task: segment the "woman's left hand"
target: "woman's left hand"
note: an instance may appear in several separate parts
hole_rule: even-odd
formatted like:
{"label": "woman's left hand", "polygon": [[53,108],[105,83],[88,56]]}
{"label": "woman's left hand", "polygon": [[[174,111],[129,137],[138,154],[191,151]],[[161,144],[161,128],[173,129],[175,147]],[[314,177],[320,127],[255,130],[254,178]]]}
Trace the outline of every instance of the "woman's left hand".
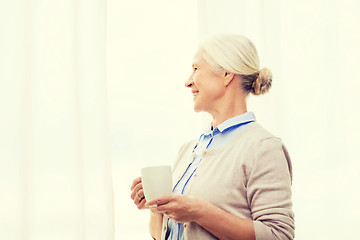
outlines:
{"label": "woman's left hand", "polygon": [[150,201],[145,205],[148,207],[154,212],[155,212],[167,215],[171,219],[177,222],[190,222],[195,221],[199,216],[201,208],[206,202],[197,198],[181,195],[172,195],[168,196],[161,197]]}

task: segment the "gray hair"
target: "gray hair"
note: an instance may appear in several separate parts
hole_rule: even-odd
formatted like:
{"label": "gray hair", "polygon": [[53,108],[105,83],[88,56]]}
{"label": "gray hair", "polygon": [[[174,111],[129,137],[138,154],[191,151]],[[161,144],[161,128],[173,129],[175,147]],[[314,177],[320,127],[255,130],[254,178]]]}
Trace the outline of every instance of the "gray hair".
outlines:
{"label": "gray hair", "polygon": [[260,67],[260,63],[258,54],[254,44],[247,38],[245,36],[232,34],[218,34],[220,35],[215,35],[202,42],[199,47],[199,52],[202,52],[204,59],[218,71],[224,70],[241,76],[242,80],[242,87],[247,93],[251,93],[255,95],[265,94],[270,89],[272,82],[272,75],[270,70],[266,68],[259,69]]}

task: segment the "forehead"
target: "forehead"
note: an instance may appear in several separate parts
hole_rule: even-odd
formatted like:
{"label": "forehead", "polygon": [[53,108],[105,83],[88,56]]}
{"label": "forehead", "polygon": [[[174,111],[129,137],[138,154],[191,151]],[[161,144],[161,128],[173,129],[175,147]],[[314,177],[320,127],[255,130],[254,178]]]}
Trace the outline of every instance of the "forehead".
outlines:
{"label": "forehead", "polygon": [[201,51],[197,51],[199,52],[196,52],[193,58],[193,65],[202,65],[207,64],[203,56],[203,53]]}

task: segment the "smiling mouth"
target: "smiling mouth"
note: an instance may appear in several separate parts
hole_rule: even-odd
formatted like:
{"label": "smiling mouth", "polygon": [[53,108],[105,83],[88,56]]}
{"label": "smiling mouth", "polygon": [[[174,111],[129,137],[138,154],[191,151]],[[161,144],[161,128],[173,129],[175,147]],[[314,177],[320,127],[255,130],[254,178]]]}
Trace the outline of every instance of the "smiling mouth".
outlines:
{"label": "smiling mouth", "polygon": [[199,93],[200,92],[196,90],[192,90],[193,97],[196,97]]}

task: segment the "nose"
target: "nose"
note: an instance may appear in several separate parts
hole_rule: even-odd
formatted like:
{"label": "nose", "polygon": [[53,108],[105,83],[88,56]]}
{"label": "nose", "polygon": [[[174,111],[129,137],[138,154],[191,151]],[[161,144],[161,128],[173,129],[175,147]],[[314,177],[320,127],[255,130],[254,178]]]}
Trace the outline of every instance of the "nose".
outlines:
{"label": "nose", "polygon": [[185,82],[185,87],[190,87],[194,84],[193,80],[192,75],[190,75],[186,83]]}

